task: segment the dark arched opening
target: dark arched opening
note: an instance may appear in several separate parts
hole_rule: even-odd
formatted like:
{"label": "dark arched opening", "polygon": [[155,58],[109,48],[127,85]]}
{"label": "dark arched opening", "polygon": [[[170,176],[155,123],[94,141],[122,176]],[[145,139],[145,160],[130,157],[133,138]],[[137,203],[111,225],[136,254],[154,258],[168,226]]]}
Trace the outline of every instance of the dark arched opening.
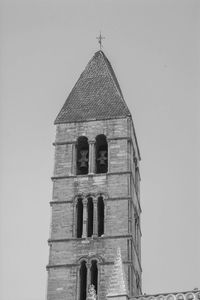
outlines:
{"label": "dark arched opening", "polygon": [[97,261],[95,260],[93,260],[91,266],[91,284],[94,285],[96,293],[97,295],[98,291],[98,274]]}
{"label": "dark arched opening", "polygon": [[77,175],[86,174],[88,174],[89,156],[89,148],[88,139],[85,137],[80,137],[78,138],[77,147]]}
{"label": "dark arched opening", "polygon": [[90,237],[93,235],[93,200],[92,198],[88,198],[87,209],[88,213],[87,228],[87,236]]}
{"label": "dark arched opening", "polygon": [[76,218],[77,224],[76,228],[77,238],[81,238],[82,237],[83,227],[83,205],[82,200],[83,199],[79,198],[76,205]]}
{"label": "dark arched opening", "polygon": [[99,197],[98,200],[97,209],[98,207],[98,236],[100,236],[104,234],[104,202],[102,197]]}
{"label": "dark arched opening", "polygon": [[107,143],[106,136],[102,134],[103,135],[98,135],[96,138],[96,173],[107,173],[108,167],[108,147]]}
{"label": "dark arched opening", "polygon": [[87,290],[87,271],[86,262],[84,261],[82,261],[80,269],[80,300],[86,300]]}

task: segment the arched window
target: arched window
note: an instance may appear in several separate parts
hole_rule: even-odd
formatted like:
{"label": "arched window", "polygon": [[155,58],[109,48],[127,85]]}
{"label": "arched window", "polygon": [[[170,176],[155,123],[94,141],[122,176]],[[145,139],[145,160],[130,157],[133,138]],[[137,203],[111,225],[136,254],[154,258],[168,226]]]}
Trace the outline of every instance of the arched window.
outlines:
{"label": "arched window", "polygon": [[105,135],[101,134],[103,135],[98,135],[96,138],[96,173],[107,173],[108,167],[108,148],[107,141]]}
{"label": "arched window", "polygon": [[81,262],[80,273],[80,300],[86,300],[87,290],[87,271],[86,262],[84,261]]}
{"label": "arched window", "polygon": [[98,199],[97,208],[98,212],[97,217],[98,215],[98,236],[100,236],[104,234],[104,204],[103,197],[100,196]]}
{"label": "arched window", "polygon": [[77,147],[77,175],[86,174],[88,174],[89,156],[89,146],[87,137],[80,137],[78,138]]}
{"label": "arched window", "polygon": [[83,205],[82,200],[83,199],[79,198],[76,205],[76,224],[77,222],[76,230],[77,238],[81,238],[82,237],[83,227]]}
{"label": "arched window", "polygon": [[91,265],[91,270],[90,268],[91,276],[91,284],[94,285],[96,293],[97,295],[98,291],[98,271],[97,262],[96,260],[92,260]]}
{"label": "arched window", "polygon": [[[79,296],[78,300],[86,300],[87,298],[88,291],[91,285],[93,285],[97,296],[98,292],[98,262],[94,257],[93,259],[88,261],[87,259],[83,260],[81,263],[79,271]],[[89,277],[86,275],[90,275]],[[88,281],[86,280],[89,279]]]}
{"label": "arched window", "polygon": [[90,198],[88,198],[87,207],[88,216],[87,221],[87,236],[90,237],[93,235],[93,217],[94,213],[93,206],[93,200],[90,196]]}

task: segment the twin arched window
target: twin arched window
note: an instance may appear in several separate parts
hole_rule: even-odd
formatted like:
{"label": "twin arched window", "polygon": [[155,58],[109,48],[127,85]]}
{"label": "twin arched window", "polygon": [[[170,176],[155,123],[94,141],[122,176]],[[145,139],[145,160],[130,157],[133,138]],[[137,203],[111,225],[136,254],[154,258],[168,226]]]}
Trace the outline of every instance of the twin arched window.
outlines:
{"label": "twin arched window", "polygon": [[83,200],[82,198],[78,198],[76,206],[76,234],[77,238],[79,238],[83,237],[83,233],[84,229],[83,227],[84,221],[84,216],[85,214],[86,222],[85,235],[88,237],[92,237],[93,235],[102,236],[104,233],[104,201],[102,196],[99,196],[97,200],[97,205],[94,205],[94,202],[92,197],[88,197],[85,202],[85,205],[83,205]]}
{"label": "twin arched window", "polygon": [[[95,142],[95,149],[93,149],[89,150],[89,143],[87,137],[82,136],[78,138],[77,145],[76,165],[77,175],[89,174],[89,165],[92,164],[92,172],[99,173],[106,173],[108,169],[108,146],[106,138],[106,136],[102,134],[96,137]],[[92,159],[90,162],[89,157],[91,155],[95,157],[94,161]],[[94,162],[95,161],[95,166],[94,164],[93,166]],[[93,151],[93,153],[89,152]]]}
{"label": "twin arched window", "polygon": [[92,260],[91,263],[88,264],[84,259],[81,263],[79,274],[79,300],[86,300],[87,294],[88,289],[90,285],[93,285],[97,295],[98,291],[98,269],[97,260]]}

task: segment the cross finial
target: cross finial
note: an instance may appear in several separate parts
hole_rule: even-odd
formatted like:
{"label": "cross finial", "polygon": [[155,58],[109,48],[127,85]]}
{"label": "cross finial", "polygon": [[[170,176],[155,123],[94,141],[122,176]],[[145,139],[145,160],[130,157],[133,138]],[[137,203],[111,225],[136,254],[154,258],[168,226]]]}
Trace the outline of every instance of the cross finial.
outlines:
{"label": "cross finial", "polygon": [[106,38],[102,36],[101,33],[101,31],[99,35],[97,38],[98,42],[100,46],[100,50],[101,50],[103,46],[102,45],[102,40]]}

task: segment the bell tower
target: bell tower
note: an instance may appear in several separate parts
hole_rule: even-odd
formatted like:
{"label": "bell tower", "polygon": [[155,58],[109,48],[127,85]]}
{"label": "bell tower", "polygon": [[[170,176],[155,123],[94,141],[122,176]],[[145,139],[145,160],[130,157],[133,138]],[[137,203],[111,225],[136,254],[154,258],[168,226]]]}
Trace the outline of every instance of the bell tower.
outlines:
{"label": "bell tower", "polygon": [[115,258],[117,248],[121,248],[121,258],[127,283],[128,295],[133,296],[141,294],[141,244],[140,215],[141,211],[140,204],[140,178],[139,167],[140,155],[131,114],[124,100],[122,92],[110,62],[101,50],[94,54],[69,95],[55,121],[56,128],[55,149],[55,160],[54,173],[52,178],[53,184],[53,195],[51,203],[52,214],[49,243],[49,262],[47,266],[48,278],[47,300],[87,300],[89,285],[94,285],[98,300],[105,300],[108,292],[108,284]]}

